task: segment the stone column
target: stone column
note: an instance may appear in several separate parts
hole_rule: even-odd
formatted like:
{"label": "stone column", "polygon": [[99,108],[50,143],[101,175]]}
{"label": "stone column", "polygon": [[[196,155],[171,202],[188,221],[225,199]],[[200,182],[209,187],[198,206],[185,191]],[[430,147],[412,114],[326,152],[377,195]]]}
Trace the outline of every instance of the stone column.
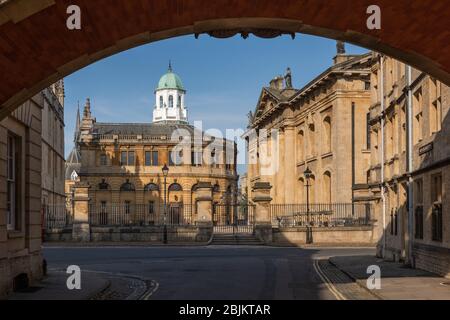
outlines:
{"label": "stone column", "polygon": [[255,211],[255,235],[262,241],[267,244],[272,243],[272,224],[270,212],[270,204],[272,200],[270,193],[271,187],[270,183],[264,182],[256,182],[252,188],[253,192],[253,196],[252,201],[256,204]]}
{"label": "stone column", "polygon": [[75,241],[85,242],[89,242],[91,238],[90,235],[89,212],[89,184],[85,182],[78,182],[74,187],[74,219],[72,233],[72,240]]}
{"label": "stone column", "polygon": [[196,195],[197,217],[197,226],[199,227],[199,231],[197,237],[197,241],[202,242],[208,241],[211,239],[213,230],[212,204],[213,197],[212,196],[212,186],[210,182],[199,182],[197,185]]}

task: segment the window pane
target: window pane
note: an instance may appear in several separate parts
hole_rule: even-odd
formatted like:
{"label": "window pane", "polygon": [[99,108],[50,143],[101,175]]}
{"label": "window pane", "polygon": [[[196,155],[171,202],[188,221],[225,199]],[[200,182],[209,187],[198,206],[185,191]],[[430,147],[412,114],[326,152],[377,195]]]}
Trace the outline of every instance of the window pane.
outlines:
{"label": "window pane", "polygon": [[121,165],[126,165],[127,163],[127,152],[123,151],[122,153],[121,151]]}
{"label": "window pane", "polygon": [[100,157],[100,165],[102,166],[106,166],[107,164],[107,159],[105,154],[102,154]]}
{"label": "window pane", "polygon": [[129,166],[133,166],[135,163],[135,156],[134,152],[129,152],[128,155],[128,164]]}
{"label": "window pane", "polygon": [[151,166],[151,152],[147,151],[145,153],[145,166]]}
{"label": "window pane", "polygon": [[153,214],[154,212],[154,201],[150,201],[149,204],[149,214]]}
{"label": "window pane", "polygon": [[153,166],[157,166],[159,165],[158,160],[158,151],[153,151],[152,154],[152,162]]}

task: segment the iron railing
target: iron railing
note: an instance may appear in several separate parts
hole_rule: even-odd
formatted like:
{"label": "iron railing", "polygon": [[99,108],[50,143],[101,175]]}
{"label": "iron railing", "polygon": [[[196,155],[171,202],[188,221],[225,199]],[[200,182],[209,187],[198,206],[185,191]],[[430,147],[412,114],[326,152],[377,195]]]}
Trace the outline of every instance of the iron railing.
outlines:
{"label": "iron railing", "polygon": [[213,217],[214,233],[253,233],[254,229],[255,219],[255,206],[250,204],[214,204],[212,213]]}
{"label": "iron railing", "polygon": [[93,226],[159,226],[163,225],[172,226],[186,226],[195,225],[195,205],[186,204],[168,205],[164,211],[164,206],[157,206],[146,204],[108,204],[104,205],[100,204],[98,205],[90,205],[89,210],[89,223]]}
{"label": "iron railing", "polygon": [[279,227],[300,227],[304,226],[327,227],[367,226],[372,224],[372,205],[365,203],[335,203],[331,204],[309,204],[309,206],[305,204],[271,204],[270,209],[271,217],[273,225]]}
{"label": "iron railing", "polygon": [[70,226],[73,222],[73,218],[71,212],[67,208],[65,204],[60,205],[44,205],[42,208],[42,223],[43,229],[48,230],[59,228],[64,228]]}

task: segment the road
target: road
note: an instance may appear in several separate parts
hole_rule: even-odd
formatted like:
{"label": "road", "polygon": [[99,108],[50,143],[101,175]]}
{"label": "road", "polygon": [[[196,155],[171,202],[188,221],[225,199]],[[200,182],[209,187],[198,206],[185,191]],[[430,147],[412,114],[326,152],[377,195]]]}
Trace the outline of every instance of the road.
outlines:
{"label": "road", "polygon": [[314,267],[314,260],[331,256],[365,255],[375,253],[370,249],[335,248],[307,249],[291,248],[210,246],[206,247],[98,247],[69,248],[49,247],[44,248],[44,255],[50,269],[64,269],[71,265],[79,265],[82,271],[98,271],[131,275],[153,280],[158,284],[158,288],[150,298],[153,300],[164,299],[182,300],[186,299],[195,300],[221,299],[226,300],[270,300],[279,299],[288,300],[293,299],[304,300],[333,300],[337,298],[323,282]]}

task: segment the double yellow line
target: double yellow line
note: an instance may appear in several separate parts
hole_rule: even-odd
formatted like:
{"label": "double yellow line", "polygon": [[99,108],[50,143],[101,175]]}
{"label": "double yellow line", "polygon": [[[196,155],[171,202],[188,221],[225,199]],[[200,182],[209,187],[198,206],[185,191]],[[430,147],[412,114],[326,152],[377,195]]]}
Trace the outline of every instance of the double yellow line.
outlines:
{"label": "double yellow line", "polygon": [[319,260],[314,260],[314,261],[313,265],[316,272],[318,274],[322,281],[330,291],[335,297],[338,300],[347,300],[347,298],[339,292],[332,282],[327,276],[321,269],[319,265]]}

